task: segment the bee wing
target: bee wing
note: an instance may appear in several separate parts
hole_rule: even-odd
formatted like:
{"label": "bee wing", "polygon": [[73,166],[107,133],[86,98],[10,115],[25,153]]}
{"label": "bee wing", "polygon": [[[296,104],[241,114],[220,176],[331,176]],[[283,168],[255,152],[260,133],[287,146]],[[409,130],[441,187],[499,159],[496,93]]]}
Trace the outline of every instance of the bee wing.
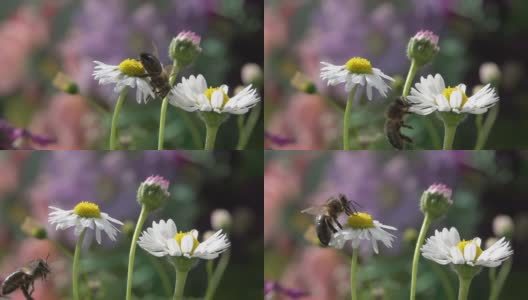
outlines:
{"label": "bee wing", "polygon": [[168,75],[172,72],[173,66],[174,65],[170,64],[163,67],[165,73]]}
{"label": "bee wing", "polygon": [[326,211],[325,207],[321,206],[313,206],[315,207],[310,207],[301,211],[301,213],[303,213],[313,215],[318,215],[326,213]]}

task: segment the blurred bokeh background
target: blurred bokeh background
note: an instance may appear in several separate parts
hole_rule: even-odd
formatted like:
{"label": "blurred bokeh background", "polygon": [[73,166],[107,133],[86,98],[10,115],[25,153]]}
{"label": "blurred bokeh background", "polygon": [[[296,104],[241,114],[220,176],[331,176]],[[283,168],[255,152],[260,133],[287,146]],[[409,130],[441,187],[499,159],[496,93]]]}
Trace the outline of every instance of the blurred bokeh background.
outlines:
{"label": "blurred bokeh background", "polygon": [[[504,218],[513,222],[513,233],[510,237],[514,251],[512,270],[499,299],[519,299],[525,288],[525,279],[528,274],[528,205],[526,201],[528,194],[528,152],[458,151],[409,151],[404,153],[388,151],[266,151],[264,173],[264,209],[265,279],[290,289],[290,295],[299,292],[308,293],[306,297],[290,298],[285,295],[276,295],[275,299],[331,300],[350,299],[349,284],[350,252],[321,248],[311,243],[315,237],[309,228],[313,225],[313,217],[299,213],[307,207],[324,204],[329,197],[342,193],[360,205],[360,210],[365,211],[381,222],[399,228],[393,248],[380,247],[380,255],[373,255],[371,247],[360,248],[360,268],[358,272],[360,299],[408,299],[412,257],[415,241],[423,216],[419,208],[419,197],[432,183],[444,183],[453,188],[453,204],[446,216],[434,222],[429,230],[428,237],[437,229],[455,226],[463,238],[481,237],[483,242],[497,234],[497,230],[504,230]],[[443,267],[421,258],[417,299],[452,299],[446,293],[446,285],[451,285],[456,292],[458,284],[455,274],[447,267]],[[488,299],[489,292],[488,269],[474,279],[469,299]],[[507,216],[496,219],[500,215]]]}
{"label": "blurred bokeh background", "polygon": [[[196,0],[192,1],[166,0],[145,1],[141,0],[2,0],[0,6],[0,39],[3,44],[0,59],[0,120],[8,121],[11,126],[27,128],[33,133],[56,139],[56,143],[44,146],[32,145],[37,148],[58,149],[106,149],[111,115],[116,98],[110,86],[101,87],[92,79],[93,61],[97,60],[110,64],[117,64],[125,58],[135,58],[142,52],[154,52],[154,44],[158,50],[160,59],[164,65],[170,63],[168,56],[168,45],[171,39],[183,30],[191,30],[202,36],[202,53],[194,64],[181,72],[180,76],[202,73],[209,83],[216,86],[224,83],[233,88],[244,83],[240,70],[246,63],[256,63],[262,67],[263,57],[263,3],[259,0]],[[137,104],[132,94],[120,114],[121,149],[156,149],[159,120],[160,101],[151,102],[146,105]],[[165,149],[198,149],[174,107],[168,106]],[[217,141],[217,149],[233,149],[237,140],[236,117],[232,118],[220,131]],[[71,95],[60,91],[51,83],[58,71],[72,78],[79,85],[79,95]],[[262,125],[258,125],[247,148],[262,149]],[[193,115],[193,119],[203,138],[205,131],[201,122]]]}
{"label": "blurred bokeh background", "polygon": [[[0,283],[9,274],[33,259],[49,256],[52,272],[46,281],[36,281],[34,298],[40,300],[54,300],[71,299],[71,262],[56,246],[54,240],[72,251],[75,243],[72,230],[57,232],[54,227],[47,225],[48,205],[71,210],[76,203],[85,200],[98,203],[103,211],[122,221],[136,222],[140,207],[136,201],[136,192],[139,185],[146,177],[157,173],[170,181],[171,199],[165,206],[149,216],[144,228],[151,226],[153,220],[172,218],[181,230],[199,229],[200,235],[211,228],[210,214],[217,208],[227,209],[233,218],[229,236],[232,242],[231,259],[218,288],[215,299],[262,299],[263,266],[262,211],[263,179],[262,150],[238,152],[118,151],[108,152],[86,151],[8,151],[0,153],[0,217]],[[87,247],[81,256],[82,290],[91,294],[91,299],[124,299],[129,246],[134,224],[123,227],[117,242],[111,243],[105,235],[102,246],[86,242]],[[138,299],[169,299],[174,283],[174,270],[165,260],[155,258],[138,247],[136,255],[133,292]],[[202,261],[189,275],[185,295],[191,299],[203,297],[207,281],[205,265]],[[47,228],[49,240],[39,240],[27,235],[32,231],[31,224],[25,221],[28,217]],[[24,299],[20,291],[8,296],[14,300]],[[169,279],[168,283],[163,282],[158,272],[165,272]]]}
{"label": "blurred bokeh background", "polygon": [[[501,101],[498,117],[485,149],[525,149],[528,145],[528,140],[512,133],[512,127],[525,132],[528,126],[526,115],[528,111],[528,87],[522,83],[528,64],[527,48],[528,2],[523,0],[496,1],[492,0],[327,0],[286,1],[265,0],[264,46],[265,64],[265,129],[268,137],[265,148],[280,149],[340,149],[341,116],[323,102],[320,96],[303,94],[291,86],[290,81],[297,71],[304,73],[315,83],[321,93],[329,96],[344,106],[345,98],[343,86],[328,88],[319,78],[320,62],[324,61],[340,65],[355,56],[365,57],[387,74],[403,80],[410,66],[405,51],[408,40],[419,30],[425,29],[434,31],[440,38],[440,52],[431,65],[419,71],[416,78],[431,73],[441,73],[446,80],[446,84],[455,85],[462,82],[468,85],[468,90],[481,83],[480,68],[486,62],[494,63],[502,75],[496,83]],[[388,103],[402,92],[397,87],[387,99],[375,99],[371,102],[362,101],[354,106],[351,120],[353,127],[358,129],[353,138],[355,149],[391,149],[383,134],[384,110]],[[415,149],[438,149],[443,134],[441,122],[434,117],[423,117],[412,115],[408,120],[416,129],[405,131],[415,138]],[[475,142],[475,121],[472,115],[458,128],[455,147],[459,149],[473,149]]]}

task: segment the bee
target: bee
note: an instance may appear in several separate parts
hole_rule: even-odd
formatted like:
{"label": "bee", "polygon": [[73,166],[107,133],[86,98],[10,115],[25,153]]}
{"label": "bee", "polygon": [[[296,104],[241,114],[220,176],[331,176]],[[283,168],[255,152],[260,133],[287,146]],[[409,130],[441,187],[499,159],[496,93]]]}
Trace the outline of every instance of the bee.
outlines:
{"label": "bee", "polygon": [[392,104],[390,104],[386,111],[386,121],[384,127],[385,134],[390,144],[395,148],[399,150],[403,149],[405,143],[412,143],[413,141],[411,138],[401,133],[400,131],[402,127],[412,129],[412,127],[404,123],[403,117],[407,114],[409,109],[411,105],[405,101],[400,97],[395,100]]}
{"label": "bee", "polygon": [[9,275],[5,279],[2,283],[0,287],[0,296],[4,296],[9,294],[19,289],[20,289],[27,300],[33,300],[32,295],[34,291],[34,281],[40,278],[46,279],[46,277],[51,271],[46,258],[46,260],[41,259],[37,259],[29,262],[26,266],[21,267]]}
{"label": "bee", "polygon": [[163,98],[168,94],[171,88],[168,82],[168,73],[164,69],[161,63],[158,58],[154,55],[149,53],[141,53],[139,59],[142,64],[144,68],[146,73],[145,77],[150,77],[150,82],[155,92],[158,97]]}
{"label": "bee", "polygon": [[324,205],[311,207],[303,210],[300,212],[316,216],[315,217],[315,229],[321,245],[328,246],[331,239],[332,235],[339,230],[336,228],[342,229],[341,225],[337,219],[342,212],[348,215],[357,214],[357,210],[354,205],[358,205],[356,202],[348,200],[343,194],[339,194],[338,197],[332,197],[328,199]]}

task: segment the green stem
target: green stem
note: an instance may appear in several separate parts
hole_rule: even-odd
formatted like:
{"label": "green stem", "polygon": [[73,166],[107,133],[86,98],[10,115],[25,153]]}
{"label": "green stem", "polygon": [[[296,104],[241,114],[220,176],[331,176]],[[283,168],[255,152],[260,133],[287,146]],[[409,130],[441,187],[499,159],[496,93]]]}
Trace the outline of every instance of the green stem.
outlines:
{"label": "green stem", "polygon": [[206,264],[206,268],[208,283],[210,283],[212,277],[214,265],[214,261],[212,260],[208,260]]}
{"label": "green stem", "polygon": [[[488,138],[490,132],[496,120],[498,114],[499,108],[497,104],[496,106],[492,108],[488,114],[484,123],[478,132],[478,135],[476,144],[474,149],[477,150],[481,150],[484,146],[485,145]],[[481,116],[480,114],[477,118]]]}
{"label": "green stem", "polygon": [[86,233],[86,228],[84,228],[79,236],[75,249],[73,262],[72,277],[72,284],[73,296],[74,300],[80,300],[78,283],[79,277],[79,259],[83,240]]}
{"label": "green stem", "polygon": [[163,265],[159,262],[157,258],[151,255],[147,255],[151,263],[158,274],[160,278],[161,282],[167,298],[170,298],[171,292],[171,286],[169,278],[163,267]]}
{"label": "green stem", "polygon": [[197,149],[201,148],[202,143],[202,139],[199,131],[195,123],[187,112],[179,109],[177,111],[180,116],[185,124],[185,126],[189,129],[191,133],[191,137],[195,148]]}
{"label": "green stem", "polygon": [[[160,114],[159,134],[158,137],[158,150],[162,150],[163,149],[164,137],[165,126],[166,114],[168,103],[168,99],[170,92],[163,98]],[[177,63],[178,62],[174,60],[172,69],[169,78],[169,84],[171,88],[174,84],[179,70]]]}
{"label": "green stem", "polygon": [[215,126],[207,124],[206,125],[206,138],[205,143],[204,150],[214,150],[214,148],[216,137],[219,127],[220,126]]}
{"label": "green stem", "polygon": [[457,127],[457,125],[451,124],[447,124],[449,123],[444,121],[444,135],[443,150],[452,150],[453,148],[453,144],[456,131]]}
{"label": "green stem", "polygon": [[204,300],[212,300],[220,282],[222,278],[224,272],[229,262],[230,256],[230,250],[227,250],[221,257],[218,263],[216,268],[213,273],[209,281],[208,286]]}
{"label": "green stem", "polygon": [[413,257],[412,270],[411,279],[411,283],[410,300],[414,300],[416,296],[416,288],[418,268],[420,255],[420,250],[425,239],[426,234],[429,227],[431,223],[431,219],[428,213],[425,213],[425,215],[416,245]]}
{"label": "green stem", "polygon": [[418,67],[415,60],[413,59],[412,58],[410,68],[408,73],[407,76],[402,95],[404,97],[408,96],[409,93],[411,88],[412,83],[417,71]]}
{"label": "green stem", "polygon": [[121,92],[119,96],[115,106],[111,124],[111,129],[109,145],[111,151],[116,149],[117,125],[117,122],[119,113],[125,99],[127,95],[128,89],[128,87],[124,87]]}
{"label": "green stem", "polygon": [[344,108],[340,105],[333,99],[330,97],[326,95],[319,94],[320,97],[329,105],[339,113],[344,113]]}
{"label": "green stem", "polygon": [[460,283],[458,296],[458,300],[467,300],[469,292],[470,284],[471,286],[472,277],[468,278],[465,278],[461,276],[459,276],[459,283]]}
{"label": "green stem", "polygon": [[158,150],[163,150],[164,136],[165,126],[166,114],[168,103],[168,96],[166,96],[162,101],[161,109],[160,114],[159,134],[158,139]]}
{"label": "green stem", "polygon": [[73,259],[73,255],[69,249],[68,249],[60,243],[55,240],[48,239],[50,240],[57,250],[58,250],[63,254],[69,258],[69,259]]}
{"label": "green stem", "polygon": [[349,133],[349,126],[351,111],[353,99],[356,91],[357,85],[350,91],[350,92],[348,96],[345,111],[343,126],[343,149],[346,150],[350,150]]}
{"label": "green stem", "polygon": [[351,263],[350,285],[351,289],[351,298],[352,300],[356,300],[358,299],[357,292],[356,281],[356,277],[358,261],[358,256],[359,248],[354,248]]}
{"label": "green stem", "polygon": [[490,300],[495,300],[499,299],[499,295],[511,270],[512,264],[512,258],[510,258],[503,264],[499,272],[495,282],[491,284]]}
{"label": "green stem", "polygon": [[246,147],[252,132],[257,122],[260,115],[261,107],[261,105],[257,105],[257,106],[253,108],[242,130],[240,131],[239,138],[236,149],[239,150],[244,150]]}
{"label": "green stem", "polygon": [[443,289],[445,293],[446,299],[451,300],[455,300],[455,292],[452,283],[449,278],[445,272],[437,263],[433,262],[431,262],[431,267],[432,265],[433,270],[439,278],[441,282]]}
{"label": "green stem", "polygon": [[131,243],[129,255],[128,268],[127,277],[127,281],[126,300],[131,300],[132,292],[132,284],[134,265],[136,246],[137,248],[137,241],[141,232],[144,223],[148,215],[148,212],[145,206],[143,204],[135,229]]}
{"label": "green stem", "polygon": [[176,276],[175,288],[174,293],[173,300],[182,300],[183,298],[184,291],[186,280],[188,273],[188,271],[176,271],[177,275]]}

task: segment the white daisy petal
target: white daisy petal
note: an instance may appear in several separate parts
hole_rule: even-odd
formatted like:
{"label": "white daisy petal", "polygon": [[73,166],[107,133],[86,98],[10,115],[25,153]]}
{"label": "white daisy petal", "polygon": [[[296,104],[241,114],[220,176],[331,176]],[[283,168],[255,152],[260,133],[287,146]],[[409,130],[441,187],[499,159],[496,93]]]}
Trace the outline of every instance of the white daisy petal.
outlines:
{"label": "white daisy petal", "polygon": [[170,218],[168,221],[161,220],[159,223],[153,222],[152,227],[147,228],[142,234],[138,242],[141,248],[153,255],[158,257],[167,256],[183,256],[189,258],[214,259],[230,247],[230,243],[225,234],[220,230],[204,241],[200,243],[198,241],[199,232],[194,229],[188,232],[183,232],[177,233],[176,226]]}
{"label": "white daisy petal", "polygon": [[429,114],[435,111],[445,112],[464,113],[481,114],[485,112],[499,101],[494,89],[488,85],[481,89],[474,95],[470,97],[466,97],[466,84],[460,84],[453,88],[446,89],[444,81],[440,73],[434,76],[430,75],[420,78],[420,82],[416,83],[414,88],[412,88],[410,94],[407,98],[412,105],[409,111],[415,113],[425,115]]}
{"label": "white daisy petal", "polygon": [[370,101],[373,97],[373,88],[377,90],[383,97],[387,97],[387,91],[391,88],[384,80],[393,81],[395,80],[376,68],[372,68],[371,73],[353,73],[348,70],[345,65],[335,65],[325,62],[321,62],[322,68],[321,67],[320,77],[328,83],[326,84],[333,86],[345,83],[345,90],[348,94],[355,88],[359,86],[358,90],[362,91],[366,88],[367,97]]}
{"label": "white daisy petal", "polygon": [[111,84],[115,84],[114,92],[119,93],[127,86],[136,90],[136,101],[139,103],[147,103],[149,99],[155,99],[155,94],[151,85],[145,77],[139,77],[128,75],[122,72],[118,66],[105,64],[99,61],[94,61],[95,65],[93,75],[95,80],[96,80],[102,85]]}
{"label": "white daisy petal", "polygon": [[75,210],[62,210],[58,208],[50,206],[50,210],[52,210],[49,214],[48,220],[50,224],[55,225],[57,230],[63,230],[74,227],[74,234],[78,236],[85,230],[95,230],[95,237],[98,244],[101,244],[102,240],[101,231],[104,231],[109,238],[113,241],[116,241],[117,232],[119,231],[112,223],[120,225],[124,225],[122,222],[109,216],[109,215],[100,211],[98,206],[92,203],[82,202],[77,205],[84,209],[88,206],[94,213],[95,209],[98,215],[97,217],[96,214],[90,215],[78,215]]}
{"label": "white daisy petal", "polygon": [[[182,77],[182,82],[173,87],[169,95],[169,103],[180,108],[190,112],[197,111],[222,113],[241,114],[247,113],[250,109],[259,103],[261,99],[258,95],[256,90],[249,85],[236,95],[230,98],[228,97],[229,88],[226,84],[212,90],[207,88],[205,79],[201,74],[196,77],[192,75],[187,79]],[[224,103],[225,97],[228,100]]]}
{"label": "white daisy petal", "polygon": [[445,228],[441,231],[435,231],[435,234],[427,239],[421,250],[424,257],[440,264],[465,264],[471,266],[475,266],[496,267],[509,258],[513,253],[508,242],[502,238],[487,249],[483,251],[480,249],[481,243],[481,239],[477,238],[467,241],[460,241],[460,237],[458,231],[454,228],[449,229]]}
{"label": "white daisy petal", "polygon": [[353,248],[357,248],[361,242],[365,240],[369,241],[375,254],[379,252],[378,241],[382,242],[387,247],[392,247],[392,241],[396,237],[383,229],[394,230],[398,230],[394,227],[385,225],[376,220],[372,220],[372,227],[364,228],[355,228],[348,226],[334,233],[328,245],[341,250],[348,242],[351,242]]}

